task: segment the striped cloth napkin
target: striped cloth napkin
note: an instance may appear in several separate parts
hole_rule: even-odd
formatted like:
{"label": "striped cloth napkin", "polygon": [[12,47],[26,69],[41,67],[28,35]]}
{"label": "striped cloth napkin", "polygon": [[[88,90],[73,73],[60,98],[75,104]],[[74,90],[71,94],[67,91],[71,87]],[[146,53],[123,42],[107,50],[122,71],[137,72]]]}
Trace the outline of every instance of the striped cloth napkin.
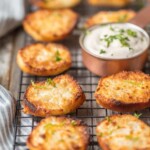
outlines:
{"label": "striped cloth napkin", "polygon": [[25,13],[25,7],[24,2],[26,1],[22,0],[0,0],[0,37],[4,35],[11,30],[19,25],[20,25],[21,22],[24,17]]}
{"label": "striped cloth napkin", "polygon": [[11,150],[13,149],[14,135],[14,130],[13,123],[15,115],[16,104],[16,100],[13,97],[10,92],[5,89],[5,88],[0,85],[0,150]]}

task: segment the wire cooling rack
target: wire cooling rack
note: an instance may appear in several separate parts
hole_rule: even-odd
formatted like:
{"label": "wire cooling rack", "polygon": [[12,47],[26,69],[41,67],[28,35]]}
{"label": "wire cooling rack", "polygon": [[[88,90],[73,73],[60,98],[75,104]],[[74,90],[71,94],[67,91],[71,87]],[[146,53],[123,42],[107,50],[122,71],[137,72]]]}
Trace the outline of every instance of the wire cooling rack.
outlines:
{"label": "wire cooling rack", "polygon": [[[82,2],[82,4],[78,6],[75,10],[77,12],[81,15],[78,26],[68,38],[61,42],[59,42],[63,44],[66,46],[70,49],[72,55],[73,63],[72,67],[65,73],[67,73],[71,75],[76,79],[83,89],[84,92],[86,96],[86,100],[83,105],[74,112],[66,116],[77,118],[82,120],[88,125],[89,129],[90,137],[90,141],[88,149],[91,150],[98,150],[100,149],[98,145],[96,137],[95,128],[98,122],[105,118],[105,117],[116,113],[110,110],[105,109],[97,105],[95,101],[94,94],[98,81],[100,77],[96,76],[90,72],[83,66],[82,62],[81,51],[78,40],[80,33],[79,29],[78,29],[84,21],[86,17],[91,15],[100,10],[104,10],[104,8],[90,7],[86,5],[86,7],[84,2]],[[26,139],[33,129],[41,119],[42,118],[31,116],[32,115],[27,115],[22,112],[22,101],[24,93],[26,89],[30,83],[31,80],[38,81],[44,80],[48,77],[38,77],[29,75],[22,72],[21,71],[20,82],[20,88],[18,96],[17,107],[15,122],[14,127],[15,127],[15,131],[14,150],[25,150],[27,149],[26,144]],[[141,119],[150,124],[150,109],[146,109],[144,110],[136,113],[142,113]],[[150,73],[150,55],[149,53],[149,57],[144,69],[144,72],[149,73]],[[30,36],[26,35],[24,45],[29,45],[27,44],[35,43],[34,42]],[[150,28],[147,28],[148,33],[150,34]],[[31,10],[29,11],[32,11],[36,8],[30,8]],[[133,9],[137,8],[138,7],[132,6]]]}

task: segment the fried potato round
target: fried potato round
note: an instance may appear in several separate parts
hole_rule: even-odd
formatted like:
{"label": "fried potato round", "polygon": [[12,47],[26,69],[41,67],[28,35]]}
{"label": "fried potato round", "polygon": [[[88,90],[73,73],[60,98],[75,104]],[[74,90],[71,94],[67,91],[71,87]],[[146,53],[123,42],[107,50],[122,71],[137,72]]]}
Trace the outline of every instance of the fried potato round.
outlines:
{"label": "fried potato round", "polygon": [[103,150],[149,150],[150,148],[150,127],[142,121],[138,119],[138,118],[131,115],[114,115],[110,117],[108,117],[97,125],[96,131],[99,144]]}
{"label": "fried potato round", "polygon": [[145,108],[150,107],[150,76],[141,72],[123,71],[123,72],[118,73],[113,75],[102,78],[100,80],[98,84],[97,88],[95,92],[95,96],[97,103],[104,107],[105,108],[110,109],[115,111],[124,112],[129,112],[137,110],[140,110]]}
{"label": "fried potato round", "polygon": [[51,43],[47,44],[43,44],[37,43],[38,44],[33,44],[25,47],[18,51],[17,58],[17,62],[22,71],[33,75],[41,76],[45,76],[56,75],[63,72],[71,67],[71,62],[72,62],[70,53],[68,49],[62,45],[58,44]]}
{"label": "fried potato round", "polygon": [[62,117],[50,117],[45,119],[44,119],[34,128],[32,132],[29,136],[27,140],[27,145],[30,150],[86,150],[88,145],[89,140],[89,136],[87,128],[87,126],[83,124],[80,120],[75,120],[70,118]]}
{"label": "fried potato round", "polygon": [[51,80],[52,79],[47,79],[47,81],[32,83],[27,89],[24,95],[24,111],[25,113],[37,116],[46,117],[44,116],[56,115],[60,115],[67,114],[74,111],[76,109],[81,105],[82,105],[85,100],[85,96],[83,92],[81,87],[78,84],[70,75],[61,75]]}
{"label": "fried potato round", "polygon": [[131,10],[120,10],[118,11],[101,11],[92,16],[86,21],[84,26],[87,28],[92,26],[94,25],[106,23],[119,22],[127,22],[133,18],[136,14],[135,11]]}
{"label": "fried potato round", "polygon": [[73,7],[77,5],[82,1],[80,0],[30,0],[32,4],[39,7],[39,8],[50,9],[57,9],[68,8]]}
{"label": "fried potato round", "polygon": [[72,31],[76,24],[78,19],[78,15],[76,13],[69,9],[63,9],[59,10],[38,10],[32,13],[28,14],[25,18],[23,22],[23,26],[26,32],[33,37],[33,39],[37,40],[38,41],[56,41],[64,39]]}
{"label": "fried potato round", "polygon": [[87,0],[89,4],[96,6],[103,6],[118,7],[122,7],[127,5],[132,1],[130,0]]}

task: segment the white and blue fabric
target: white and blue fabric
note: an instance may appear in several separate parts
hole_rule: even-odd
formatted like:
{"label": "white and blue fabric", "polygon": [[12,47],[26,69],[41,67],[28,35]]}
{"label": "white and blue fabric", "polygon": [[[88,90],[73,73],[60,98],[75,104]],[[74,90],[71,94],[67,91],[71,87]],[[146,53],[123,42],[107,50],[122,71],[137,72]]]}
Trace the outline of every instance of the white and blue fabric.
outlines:
{"label": "white and blue fabric", "polygon": [[0,150],[11,150],[13,149],[14,137],[14,126],[13,126],[15,115],[16,104],[16,100],[13,97],[10,92],[5,89],[5,88],[0,85]]}
{"label": "white and blue fabric", "polygon": [[26,1],[22,0],[0,0],[0,37],[4,35],[11,30],[21,24],[23,17],[24,19],[25,11],[25,7],[24,2]]}

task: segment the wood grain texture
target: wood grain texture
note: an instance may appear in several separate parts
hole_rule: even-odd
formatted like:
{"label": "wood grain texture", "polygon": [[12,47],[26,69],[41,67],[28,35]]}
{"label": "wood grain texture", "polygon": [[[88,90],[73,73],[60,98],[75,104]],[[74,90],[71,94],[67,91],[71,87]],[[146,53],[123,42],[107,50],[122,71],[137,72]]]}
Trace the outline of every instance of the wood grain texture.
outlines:
{"label": "wood grain texture", "polygon": [[2,40],[1,38],[0,47],[0,84],[1,84],[6,88],[8,88],[9,84],[9,80],[10,80],[9,76],[10,72],[10,63],[12,52],[13,43],[12,40],[13,42],[12,36],[8,36],[4,37]]}
{"label": "wood grain texture", "polygon": [[18,29],[10,33],[4,37],[0,39],[0,84],[6,88],[7,89],[11,91],[15,98],[17,98],[19,89],[20,75],[20,71],[16,63],[16,56],[18,49],[20,49],[24,44],[24,40],[25,34],[24,36],[23,32],[21,28]]}
{"label": "wood grain texture", "polygon": [[16,62],[16,57],[18,50],[24,46],[25,36],[24,32],[21,30],[19,30],[15,33],[17,33],[16,36],[16,37],[13,43],[13,52],[12,54],[10,68],[11,68],[10,71],[10,78],[9,87],[8,87],[9,89],[16,98],[18,95],[18,93],[20,85],[20,76],[21,72]]}

